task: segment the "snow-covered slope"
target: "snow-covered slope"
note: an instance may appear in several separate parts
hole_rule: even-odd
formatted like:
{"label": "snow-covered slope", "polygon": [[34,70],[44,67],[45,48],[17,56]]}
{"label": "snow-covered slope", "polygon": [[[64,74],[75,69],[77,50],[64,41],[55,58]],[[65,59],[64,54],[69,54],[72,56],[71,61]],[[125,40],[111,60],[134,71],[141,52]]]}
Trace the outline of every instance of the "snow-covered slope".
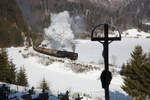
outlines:
{"label": "snow-covered slope", "polygon": [[[89,95],[93,98],[97,97],[104,98],[104,91],[101,87],[101,82],[100,84],[99,78],[101,71],[96,71],[96,70],[78,74],[77,73],[73,73],[69,68],[66,68],[66,64],[68,63],[53,62],[52,64],[46,66],[40,63],[40,58],[37,56],[30,56],[26,58],[25,59],[22,55],[26,53],[34,53],[30,47],[28,51],[23,50],[26,48],[22,47],[18,48],[13,48],[13,47],[8,49],[8,54],[10,59],[16,64],[17,68],[24,66],[25,67],[30,87],[33,86],[38,87],[40,82],[44,76],[50,85],[52,91],[57,92],[66,92],[64,91],[69,90],[72,92],[76,92],[85,93]],[[112,82],[111,86],[110,84],[111,97],[114,98],[127,98],[123,100],[127,100],[128,96],[124,93],[120,87],[120,86],[122,83],[122,79],[120,75],[114,75]],[[21,51],[21,53],[18,52]]]}
{"label": "snow-covered slope", "polygon": [[[84,73],[74,73],[69,67],[69,63],[68,65],[69,60],[65,60],[65,63],[59,62],[51,62],[53,63],[46,65],[41,63],[44,61],[48,61],[48,59],[43,58],[40,56],[29,56],[33,54],[38,54],[31,48],[27,49],[26,51],[24,47],[16,48],[13,47],[8,49],[8,51],[9,59],[13,59],[11,60],[16,64],[17,68],[19,68],[23,66],[25,67],[28,78],[30,88],[32,86],[38,87],[40,82],[44,76],[50,85],[52,91],[56,92],[69,90],[73,92],[77,92],[84,93],[88,94],[94,98],[97,97],[104,98],[104,91],[101,87],[101,84],[99,80],[99,77],[104,66],[98,66],[102,69],[100,70],[95,70]],[[110,63],[112,63],[118,65],[122,65],[122,63],[127,61],[130,57],[130,54],[136,45],[142,45],[143,48],[145,52],[149,52],[150,45],[149,47],[150,39],[146,38],[145,39],[131,38],[123,38],[122,41],[114,42],[113,41],[110,45]],[[93,42],[89,40],[77,40],[75,41],[76,45],[76,52],[79,53],[79,58],[77,62],[88,63],[92,64],[92,62],[95,64],[104,62],[103,61],[103,59],[101,55],[102,51],[102,46],[101,44],[97,42]],[[128,100],[129,98],[123,91],[120,87],[123,83],[121,76],[118,74],[114,74],[113,77],[110,87],[111,98],[114,98],[113,100],[117,99],[115,98],[120,98],[121,100]],[[30,55],[27,57],[24,55],[26,54]],[[117,70],[118,66],[113,68]]]}
{"label": "snow-covered slope", "polygon": [[[70,63],[70,60],[66,59],[63,60],[63,62],[53,60],[53,61],[46,55],[35,52],[32,48],[19,47],[17,48],[12,47],[7,49],[8,51],[8,55],[10,60],[12,60],[14,64],[16,64],[17,69],[18,71],[20,67],[24,67],[26,70],[27,75],[30,87],[34,86],[35,87],[39,87],[40,83],[41,82],[43,78],[45,78],[49,84],[52,91],[56,94],[60,92],[64,92],[67,90],[71,91],[72,94],[76,92],[78,92],[83,95],[84,94],[88,95],[94,100],[99,97],[103,100],[104,100],[104,91],[101,87],[101,83],[99,79],[101,73],[104,68],[102,55],[103,49],[102,44],[88,40],[74,40],[73,42],[75,46],[75,52],[77,52],[79,57],[77,61]],[[130,59],[130,54],[133,50],[136,45],[141,45],[145,53],[150,51],[150,44],[149,46],[150,40],[150,34],[148,33],[143,32],[139,32],[135,29],[131,29],[124,32],[123,31],[122,37],[123,37],[121,41],[117,41],[113,42],[109,45],[109,63],[115,66],[110,66],[111,70],[115,71],[114,72],[112,81],[110,85],[110,94],[111,100],[117,100],[115,99],[124,100],[130,100],[130,99],[125,92],[121,89],[121,85],[123,84],[123,80],[121,76],[119,74],[120,66],[128,60]],[[78,72],[73,71],[72,68],[76,68],[77,67],[71,64],[74,63],[80,63],[80,65],[85,64],[89,64],[93,65],[89,67],[95,66],[99,68],[97,69],[96,69]],[[49,41],[45,40],[44,42],[48,45],[49,45]]]}

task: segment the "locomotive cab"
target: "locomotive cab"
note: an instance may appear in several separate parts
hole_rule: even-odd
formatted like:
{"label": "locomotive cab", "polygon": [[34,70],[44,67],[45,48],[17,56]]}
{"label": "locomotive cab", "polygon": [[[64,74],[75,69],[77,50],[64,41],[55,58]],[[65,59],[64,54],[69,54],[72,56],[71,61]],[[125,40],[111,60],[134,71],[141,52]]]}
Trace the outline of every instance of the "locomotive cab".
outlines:
{"label": "locomotive cab", "polygon": [[77,60],[78,56],[78,54],[76,53],[74,53],[71,59],[72,60]]}
{"label": "locomotive cab", "polygon": [[77,60],[78,56],[78,54],[73,52],[63,51],[58,51],[58,55],[63,58],[68,58],[72,60]]}

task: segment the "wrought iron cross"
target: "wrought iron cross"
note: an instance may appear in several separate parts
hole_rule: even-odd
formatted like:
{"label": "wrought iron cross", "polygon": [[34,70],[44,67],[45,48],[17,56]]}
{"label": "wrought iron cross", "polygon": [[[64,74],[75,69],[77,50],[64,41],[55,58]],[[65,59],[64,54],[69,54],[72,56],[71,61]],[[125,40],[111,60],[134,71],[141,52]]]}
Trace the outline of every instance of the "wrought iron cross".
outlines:
{"label": "wrought iron cross", "polygon": [[[100,24],[96,26],[95,26],[93,30],[92,29],[91,40],[94,41],[98,41],[103,44],[103,49],[104,47],[103,51],[104,49],[103,53],[105,68],[101,75],[101,78],[102,86],[105,90],[105,100],[109,100],[110,99],[109,94],[109,85],[112,78],[111,72],[109,70],[109,44],[113,41],[121,40],[121,34],[118,29],[119,35],[119,37],[109,37],[109,30],[108,32],[109,28],[109,25],[107,24]],[[94,33],[97,28],[101,26],[104,26],[104,37],[94,37]]]}

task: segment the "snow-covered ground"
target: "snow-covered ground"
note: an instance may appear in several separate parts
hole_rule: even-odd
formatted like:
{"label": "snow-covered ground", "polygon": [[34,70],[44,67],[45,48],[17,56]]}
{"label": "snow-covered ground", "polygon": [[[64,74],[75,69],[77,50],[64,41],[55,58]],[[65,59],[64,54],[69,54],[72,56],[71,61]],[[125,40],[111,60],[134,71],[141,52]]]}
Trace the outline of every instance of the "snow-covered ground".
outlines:
{"label": "snow-covered ground", "polygon": [[[104,96],[103,89],[101,89],[101,85],[98,79],[100,75],[100,72],[96,71],[92,71],[87,73],[77,74],[74,73],[65,68],[65,64],[58,62],[54,62],[53,64],[46,66],[39,63],[39,58],[35,57],[23,58],[22,53],[19,53],[20,49],[23,53],[24,49],[23,51],[24,48],[9,48],[8,50],[9,58],[16,64],[17,68],[24,66],[25,67],[30,87],[33,86],[38,87],[40,82],[44,76],[50,85],[51,89],[56,92],[64,92],[67,90],[69,90],[73,92],[77,92],[86,93],[95,97],[99,96],[102,97]],[[118,84],[121,84],[120,79],[121,79],[120,76],[115,76],[119,78],[120,78],[118,82],[114,81],[115,83],[111,86],[111,91],[123,91],[119,88],[118,88]],[[118,89],[116,89],[117,87]],[[112,82],[113,84],[113,81]]]}
{"label": "snow-covered ground", "polygon": [[[109,49],[109,58],[110,64],[113,64],[117,66],[120,66],[128,60],[130,59],[130,53],[132,52],[136,45],[141,45],[144,51],[146,52],[150,52],[150,39],[148,38],[122,38],[122,40],[120,41],[115,41],[110,44]],[[76,43],[77,43],[76,46],[76,51],[79,55],[79,57],[78,61],[85,63],[85,62],[88,63],[103,63],[103,59],[102,54],[103,48],[102,44],[101,44],[98,42],[92,42],[89,40],[77,40]]]}
{"label": "snow-covered ground", "polygon": [[[23,97],[24,95],[28,95],[29,93],[29,91],[33,90],[33,94],[31,94],[31,98],[34,99],[38,98],[41,93],[42,95],[42,90],[40,89],[35,89],[33,88],[32,90],[32,88],[20,86],[6,83],[0,82],[0,88],[4,87],[2,88],[7,87],[9,91],[9,88],[11,93],[11,94],[8,95],[8,99],[11,100],[24,100]],[[55,94],[51,94],[53,93],[50,91],[46,91],[47,94],[48,92],[49,98],[48,100],[59,100]],[[2,99],[0,100],[4,100],[6,99]]]}
{"label": "snow-covered ground", "polygon": [[[100,84],[99,77],[102,71],[96,71],[96,70],[85,73],[82,73],[78,74],[71,71],[66,65],[68,61],[67,59],[65,63],[58,62],[54,62],[51,64],[46,66],[46,65],[40,63],[40,60],[44,60],[39,57],[35,56],[30,56],[27,58],[25,58],[21,55],[28,53],[35,53],[32,48],[27,49],[26,51],[24,47],[16,48],[13,47],[8,49],[9,60],[10,59],[12,59],[13,63],[15,63],[18,69],[23,66],[25,67],[28,78],[30,88],[32,86],[38,87],[39,86],[39,82],[44,78],[47,80],[50,85],[52,91],[56,92],[64,92],[67,90],[71,90],[69,91],[76,92],[85,93],[90,95],[93,97],[99,97],[104,98],[104,91],[101,87],[101,82]],[[114,42],[110,45],[110,63],[113,63],[120,66],[124,62],[125,62],[130,58],[130,54],[136,45],[141,45],[143,48],[145,52],[146,52],[150,51],[150,45],[149,47],[150,39],[146,38],[145,39],[131,38],[123,38],[122,41]],[[102,55],[101,57],[102,50],[102,46],[101,44],[97,42],[93,42],[89,40],[77,40],[75,41],[76,45],[76,52],[79,53],[79,58],[77,62],[90,63],[94,63],[103,62]],[[112,100],[114,100],[117,98],[121,99],[122,100],[128,100],[129,98],[123,91],[120,86],[124,83],[120,75],[118,74],[119,75],[114,75],[110,86],[110,93]],[[103,69],[105,67],[103,66],[99,66]]]}
{"label": "snow-covered ground", "polygon": [[150,38],[150,33],[148,33],[141,31],[140,32],[136,29],[130,29],[128,30],[123,32],[122,37],[133,38]]}

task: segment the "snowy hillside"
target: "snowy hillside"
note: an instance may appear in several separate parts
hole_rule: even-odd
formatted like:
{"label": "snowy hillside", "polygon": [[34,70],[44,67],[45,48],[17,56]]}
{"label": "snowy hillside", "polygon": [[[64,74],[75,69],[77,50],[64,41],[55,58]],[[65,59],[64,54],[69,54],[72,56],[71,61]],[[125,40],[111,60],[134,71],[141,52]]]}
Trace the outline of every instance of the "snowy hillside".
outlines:
{"label": "snowy hillside", "polygon": [[[30,55],[28,58],[25,58],[21,55],[25,53],[24,48],[12,48],[8,49],[9,58],[13,60],[17,67],[18,68],[22,66],[24,66],[26,70],[29,83],[30,88],[32,86],[38,87],[40,82],[44,76],[50,85],[52,91],[57,92],[62,92],[68,90],[69,90],[72,92],[76,92],[85,93],[93,97],[98,97],[99,95],[102,99],[104,96],[104,92],[98,79],[100,75],[100,71],[91,71],[84,73],[79,74],[71,72],[70,68],[66,67],[67,63],[54,62],[51,64],[46,66],[46,65],[40,63],[41,60],[46,60],[36,56],[31,57]],[[118,93],[122,93],[124,92],[120,89],[121,88],[117,86],[122,84],[122,80],[120,76],[119,75],[115,75],[115,76],[110,87],[111,87],[112,94],[113,94],[117,93],[114,91],[119,91]],[[25,52],[32,52],[34,53],[34,51],[32,51],[32,48]],[[19,53],[20,49],[22,53]],[[104,67],[102,66],[101,66],[102,68]],[[117,80],[117,84],[116,82]]]}
{"label": "snowy hillside", "polygon": [[[7,96],[10,91],[5,92],[4,86],[6,85],[7,90],[10,89],[12,94],[8,95],[9,99],[16,100],[17,96],[21,100],[24,94],[28,95],[29,91],[33,87],[35,87],[35,92],[32,98],[39,96],[40,98],[41,91],[39,88],[41,83],[44,78],[51,90],[46,94],[50,96],[49,100],[58,100],[58,94],[62,93],[66,93],[66,91],[69,91],[70,100],[76,100],[72,98],[74,94],[79,94],[84,98],[81,100],[105,100],[105,92],[101,84],[100,80],[100,76],[104,68],[104,59],[102,56],[103,50],[103,46],[101,43],[90,40],[90,33],[94,26],[98,24],[102,24],[107,22],[120,27],[121,30],[127,30],[121,33],[122,38],[121,41],[116,41],[110,42],[109,47],[109,69],[112,73],[112,80],[109,89],[110,96],[110,100],[132,100],[125,91],[121,88],[124,83],[123,77],[120,75],[120,71],[123,64],[129,62],[131,54],[135,47],[135,46],[140,45],[145,53],[150,52],[150,5],[150,0],[35,0],[4,0],[1,4],[0,10],[2,10],[0,23],[1,27],[0,32],[5,38],[1,37],[0,38],[2,46],[7,44],[9,48],[6,49],[8,54],[8,60],[12,61],[12,63],[7,61],[7,56],[4,52],[1,56],[1,66],[4,68],[0,68],[5,75],[5,78],[2,74],[1,77],[7,79],[2,79],[2,81],[8,80],[9,83],[10,81],[7,74],[8,72],[10,74],[9,78],[12,78],[12,72],[14,65],[16,68],[16,73],[18,72],[20,68],[24,68],[27,76],[28,83],[28,87],[24,87],[0,82],[0,99]],[[109,27],[109,37],[115,37],[120,35],[117,32],[115,27]],[[95,36],[106,36],[101,32],[105,33],[107,28],[103,29],[97,28]],[[48,48],[45,54],[41,52],[44,48]],[[18,45],[21,47],[9,47],[13,45],[14,46]],[[24,17],[22,20],[16,18],[22,18],[18,16],[22,16]],[[13,67],[9,68],[9,63],[11,63]],[[50,51],[53,56],[47,55]],[[13,81],[20,79],[18,78],[15,79],[15,74]],[[26,46],[31,43],[32,47]],[[34,48],[40,48],[41,46],[41,51]],[[18,3],[20,10],[16,7]],[[24,19],[24,18],[28,21],[25,24]],[[129,28],[139,28],[137,29],[127,29]],[[22,75],[16,74],[16,77],[20,76]],[[32,32],[33,29],[36,32]],[[83,38],[88,40],[82,40]],[[42,93],[45,93],[44,89]],[[18,85],[19,81],[16,82]],[[12,33],[14,32],[16,36]],[[17,1],[17,4],[14,2]],[[28,23],[29,25],[25,25]]]}
{"label": "snowy hillside", "polygon": [[[38,54],[31,48],[27,49],[26,51],[24,47],[17,48],[13,48],[13,47],[8,49],[8,51],[9,59],[13,59],[11,60],[16,64],[17,68],[24,66],[27,72],[28,79],[30,88],[32,86],[38,87],[40,82],[44,76],[50,85],[52,91],[56,92],[69,90],[72,92],[77,92],[84,93],[88,94],[93,97],[93,98],[98,97],[104,98],[104,91],[101,87],[101,84],[99,80],[99,77],[104,66],[98,66],[102,69],[100,70],[95,70],[84,73],[75,73],[70,69],[71,65],[69,67],[69,62],[66,58],[65,63],[58,62],[54,62],[50,64],[46,65],[41,62],[47,61],[49,60],[45,58],[40,56],[30,56],[33,54]],[[128,38],[124,38],[123,40],[119,42],[115,42],[110,45],[110,62],[115,64],[118,65],[122,65],[122,63],[126,61],[130,58],[130,54],[135,46],[136,45],[142,45],[144,51],[148,52],[150,49],[149,42],[150,44],[150,39],[144,38],[146,39]],[[96,42],[92,42],[89,40],[77,40],[75,41],[76,45],[76,52],[79,53],[79,58],[77,62],[90,63],[94,63],[94,65],[98,63],[100,58],[100,63],[104,61],[103,60],[101,56],[102,46],[102,45]],[[110,86],[111,96],[111,98],[121,98],[123,95],[123,98],[128,98],[121,88],[120,87],[123,83],[121,76],[118,74],[114,74],[113,79]],[[25,53],[26,54],[30,55],[28,57],[24,57]],[[117,71],[117,66],[116,68],[114,67]],[[127,100],[129,99],[125,99],[123,100]],[[115,59],[114,61],[112,60]]]}
{"label": "snowy hillside", "polygon": [[[102,53],[103,49],[102,44],[88,40],[73,40],[73,34],[70,28],[71,23],[70,22],[70,17],[67,12],[63,12],[58,14],[54,14],[52,17],[52,25],[45,29],[45,34],[48,38],[42,43],[47,43],[47,47],[54,49],[67,50],[71,50],[72,43],[74,46],[75,52],[78,53],[78,61],[71,61],[67,59],[59,59],[54,57],[50,57],[46,55],[35,52],[32,47],[28,48],[23,47],[13,48],[15,47],[8,48],[8,53],[9,59],[11,59],[18,69],[23,66],[26,70],[27,75],[29,84],[29,87],[39,87],[39,84],[44,77],[46,79],[50,86],[51,91],[55,94],[69,90],[73,94],[77,92],[81,94],[81,95],[85,95],[92,100],[96,100],[98,98],[104,99],[104,91],[101,86],[101,83],[99,79],[101,73],[104,68]],[[150,38],[149,40],[150,35],[149,33],[139,32],[135,29],[132,29],[127,31],[123,32],[122,37],[123,37],[121,41],[116,41],[111,43],[109,47],[109,60],[111,65],[110,69],[113,75],[112,81],[110,85],[110,96],[111,100],[131,100],[127,95],[121,88],[123,81],[122,77],[119,75],[119,71],[122,64],[126,62],[130,59],[130,54],[136,45],[141,45],[145,52],[150,52]],[[61,17],[64,19],[60,20],[60,18]],[[63,28],[60,28],[62,24]],[[57,44],[60,47],[56,47]]]}

